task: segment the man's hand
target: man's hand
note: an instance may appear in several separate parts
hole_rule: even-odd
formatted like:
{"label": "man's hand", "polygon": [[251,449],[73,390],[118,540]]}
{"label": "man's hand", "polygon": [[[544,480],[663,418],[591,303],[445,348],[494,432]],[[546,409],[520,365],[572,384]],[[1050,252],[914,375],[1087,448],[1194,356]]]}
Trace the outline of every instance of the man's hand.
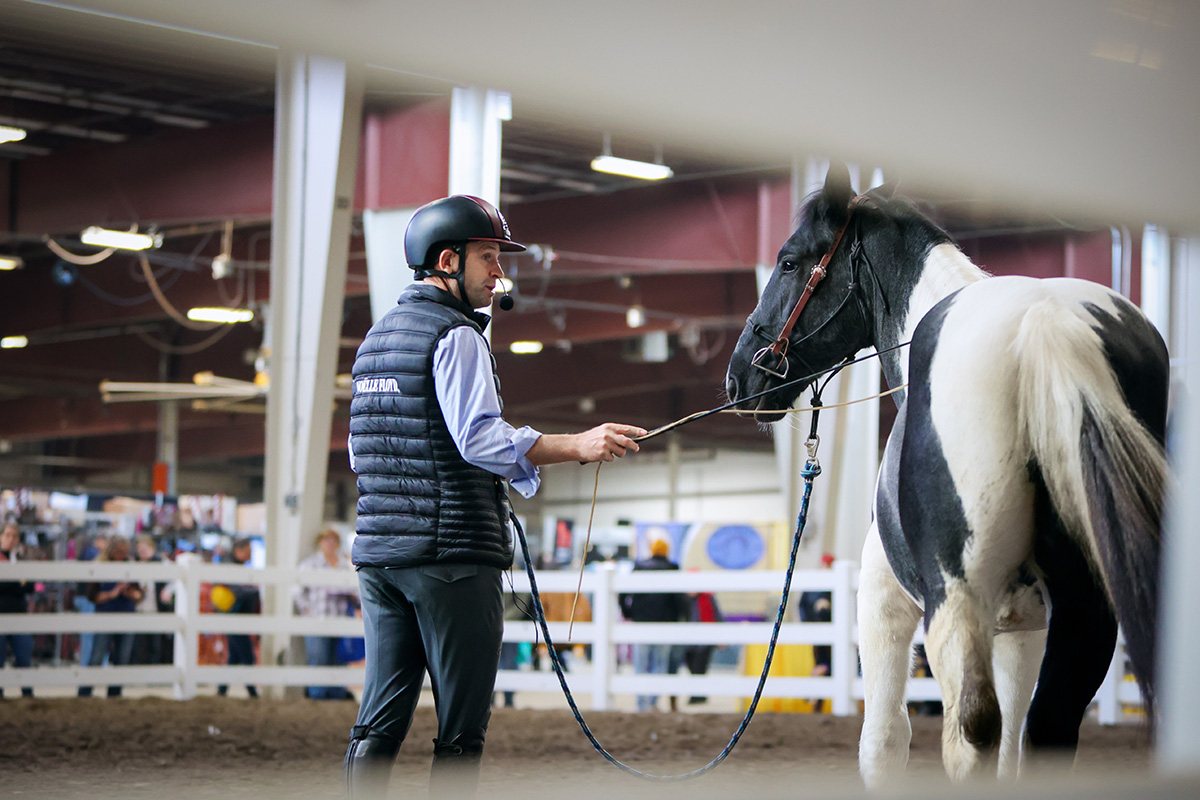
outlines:
{"label": "man's hand", "polygon": [[640,448],[632,438],[645,435],[647,431],[636,426],[614,423],[605,423],[590,430],[575,434],[543,434],[525,455],[536,466],[573,461],[584,463],[603,461],[610,462],[625,455],[629,451],[637,452]]}
{"label": "man's hand", "polygon": [[641,448],[631,437],[646,435],[647,431],[637,427],[614,423],[605,423],[588,431],[576,435],[579,440],[580,461],[586,463],[601,461],[610,462],[625,455],[628,450],[636,452]]}

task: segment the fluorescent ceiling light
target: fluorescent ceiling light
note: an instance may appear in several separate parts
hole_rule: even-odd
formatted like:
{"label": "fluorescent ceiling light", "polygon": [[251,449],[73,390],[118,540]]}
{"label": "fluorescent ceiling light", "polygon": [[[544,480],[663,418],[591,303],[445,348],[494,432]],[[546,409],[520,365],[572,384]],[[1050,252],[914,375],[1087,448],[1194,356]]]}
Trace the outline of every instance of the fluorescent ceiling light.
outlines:
{"label": "fluorescent ceiling light", "polygon": [[591,168],[596,171],[648,180],[660,180],[673,176],[673,170],[665,165],[626,159],[607,155],[602,155],[592,159]]}
{"label": "fluorescent ceiling light", "polygon": [[0,348],[8,349],[23,348],[28,345],[28,340],[26,336],[20,335],[14,335],[0,338]]}
{"label": "fluorescent ceiling light", "polygon": [[510,351],[515,354],[536,354],[541,352],[543,348],[542,342],[538,341],[515,341],[510,344]]}
{"label": "fluorescent ceiling light", "polygon": [[158,247],[161,243],[161,235],[155,235],[143,234],[130,231],[116,231],[93,226],[84,230],[80,235],[80,241],[86,244],[98,247],[134,250],[143,250],[153,247]]}
{"label": "fluorescent ceiling light", "polygon": [[23,266],[23,261],[21,258],[14,256],[0,256],[0,271],[4,271],[17,269]]}
{"label": "fluorescent ceiling light", "polygon": [[20,141],[26,138],[27,132],[22,128],[0,125],[0,143]]}
{"label": "fluorescent ceiling light", "polygon": [[243,309],[212,307],[197,307],[189,310],[187,314],[188,319],[195,321],[221,323],[232,323],[247,322],[253,319],[254,315],[253,311],[249,309]]}
{"label": "fluorescent ceiling light", "polygon": [[640,306],[636,305],[629,308],[626,315],[627,326],[631,328],[637,328],[642,327],[645,323],[645,314],[644,309]]}

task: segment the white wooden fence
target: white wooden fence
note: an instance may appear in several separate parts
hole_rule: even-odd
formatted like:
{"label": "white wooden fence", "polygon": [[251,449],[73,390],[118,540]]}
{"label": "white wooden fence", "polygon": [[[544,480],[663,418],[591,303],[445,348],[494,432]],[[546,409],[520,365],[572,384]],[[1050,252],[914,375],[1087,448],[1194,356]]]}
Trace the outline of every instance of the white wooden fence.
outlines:
{"label": "white wooden fence", "polygon": [[[362,636],[362,620],[351,617],[314,618],[295,615],[290,605],[269,615],[200,613],[201,584],[309,585],[357,589],[355,573],[207,564],[187,555],[174,562],[153,563],[48,561],[0,563],[0,581],[175,583],[175,613],[68,613],[0,614],[0,633],[59,634],[93,632],[169,633],[175,636],[173,665],[100,667],[68,666],[0,670],[0,684],[4,689],[112,684],[173,686],[176,698],[193,698],[199,685],[252,684],[267,686],[362,685],[363,668],[262,665],[252,666],[213,666],[197,664],[199,634],[241,633],[262,634],[284,644],[289,636]],[[592,621],[574,623],[570,644],[591,644],[591,670],[567,675],[576,698],[589,696],[593,710],[612,709],[614,695],[652,694],[752,697],[758,677],[709,671],[707,676],[618,673],[616,646],[642,643],[739,645],[768,644],[784,571],[622,572],[610,568],[584,572],[582,591],[591,596]],[[801,570],[794,572],[789,603],[793,608],[802,591],[830,591],[832,598],[832,622],[784,622],[778,644],[831,645],[832,674],[820,677],[771,677],[763,696],[778,698],[831,698],[834,715],[853,715],[864,692],[858,669],[854,610],[858,571],[856,563],[839,560],[831,570]],[[768,594],[771,621],[708,623],[634,623],[623,620],[617,607],[620,593],[661,592],[752,592]],[[1124,720],[1123,706],[1141,703],[1136,684],[1125,679],[1123,642],[1119,645],[1108,675],[1096,698],[1099,720],[1108,725]],[[559,692],[559,685],[553,671],[500,670],[495,690]],[[572,571],[538,572],[536,579],[541,592],[574,592],[579,575]],[[504,641],[513,642],[541,640],[533,622],[505,622]],[[940,700],[937,682],[928,678],[909,679],[908,700]],[[550,622],[550,635],[558,645],[567,643],[567,622]],[[526,573],[513,570],[510,587],[518,593],[530,591]],[[265,654],[287,649],[267,644]]]}

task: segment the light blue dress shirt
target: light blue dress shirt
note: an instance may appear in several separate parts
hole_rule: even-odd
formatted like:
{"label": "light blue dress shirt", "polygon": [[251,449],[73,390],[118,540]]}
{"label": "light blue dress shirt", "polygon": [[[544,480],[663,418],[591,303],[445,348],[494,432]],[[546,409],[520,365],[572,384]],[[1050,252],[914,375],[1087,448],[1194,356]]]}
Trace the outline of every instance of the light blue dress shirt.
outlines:
{"label": "light blue dress shirt", "polygon": [[514,428],[503,419],[493,374],[491,355],[483,337],[469,326],[459,326],[448,332],[436,346],[433,362],[433,373],[437,398],[450,433],[462,456],[468,463],[508,479],[512,487],[524,497],[532,497],[540,484],[539,470],[525,457],[528,451],[542,434],[530,427]]}

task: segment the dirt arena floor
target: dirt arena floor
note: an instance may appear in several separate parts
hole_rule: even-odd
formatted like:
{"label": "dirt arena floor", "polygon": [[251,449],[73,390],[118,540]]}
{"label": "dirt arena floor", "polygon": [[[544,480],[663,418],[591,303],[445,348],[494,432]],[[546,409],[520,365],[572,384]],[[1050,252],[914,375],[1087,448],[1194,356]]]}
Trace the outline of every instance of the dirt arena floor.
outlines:
{"label": "dirt arena floor", "polygon": [[[158,800],[200,800],[333,798],[342,796],[342,757],[356,709],[355,703],[204,697],[184,702],[151,697],[139,699],[7,699],[0,704],[0,796],[7,798],[154,798]],[[710,775],[684,783],[647,783],[618,772],[595,753],[568,710],[497,709],[493,717],[482,771],[480,797],[629,798],[853,797],[862,795],[855,768],[860,719],[804,714],[758,713],[732,755]],[[675,774],[698,768],[721,751],[742,718],[733,714],[591,712],[585,715],[600,740],[620,759],[649,772]],[[1120,781],[1148,779],[1152,752],[1143,732],[1133,725],[1105,728],[1089,723],[1083,733],[1075,779],[1111,776]],[[424,797],[435,722],[431,708],[421,708],[397,764],[391,787],[393,798]],[[948,790],[940,766],[940,718],[915,717],[910,774],[944,789],[919,793],[927,798]]]}

